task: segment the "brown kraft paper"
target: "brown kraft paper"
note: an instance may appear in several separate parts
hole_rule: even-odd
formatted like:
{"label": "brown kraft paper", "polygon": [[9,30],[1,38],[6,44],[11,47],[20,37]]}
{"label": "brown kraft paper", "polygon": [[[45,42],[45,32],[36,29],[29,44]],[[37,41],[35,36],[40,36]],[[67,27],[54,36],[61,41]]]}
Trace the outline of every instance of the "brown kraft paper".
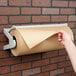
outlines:
{"label": "brown kraft paper", "polygon": [[[67,26],[51,26],[50,24],[50,27],[36,27],[30,28],[32,27],[28,28],[17,28],[11,31],[10,34],[14,37],[16,38],[16,43],[17,43],[15,48],[11,49],[12,54],[15,56],[26,55],[36,53],[44,52],[54,50],[62,49],[65,47],[59,42],[58,41],[58,34],[56,34],[60,31],[58,30],[63,30],[67,32],[67,34],[68,32],[73,41],[73,34],[71,29]],[[41,26],[43,26],[42,24]]]}

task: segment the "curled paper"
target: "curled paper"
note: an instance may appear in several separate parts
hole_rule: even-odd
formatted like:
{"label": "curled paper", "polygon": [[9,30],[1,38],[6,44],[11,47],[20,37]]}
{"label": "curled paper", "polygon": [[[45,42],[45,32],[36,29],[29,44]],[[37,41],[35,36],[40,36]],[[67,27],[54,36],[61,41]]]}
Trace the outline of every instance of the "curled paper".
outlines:
{"label": "curled paper", "polygon": [[[67,25],[67,24],[62,25],[62,23],[60,26],[60,23],[58,27],[58,25],[56,26],[49,25],[48,27],[46,24],[46,27],[34,27],[30,28],[32,27],[26,28],[17,28],[13,29],[10,33],[16,40],[17,45],[16,46],[15,48],[11,49],[11,51],[15,57],[16,56],[25,55],[30,54],[44,52],[54,50],[61,49],[65,47],[59,42],[58,41],[58,34],[56,34],[60,31],[58,30],[63,30],[67,32],[67,34],[68,32],[73,41],[73,35],[72,31]],[[42,24],[41,26],[43,26]]]}

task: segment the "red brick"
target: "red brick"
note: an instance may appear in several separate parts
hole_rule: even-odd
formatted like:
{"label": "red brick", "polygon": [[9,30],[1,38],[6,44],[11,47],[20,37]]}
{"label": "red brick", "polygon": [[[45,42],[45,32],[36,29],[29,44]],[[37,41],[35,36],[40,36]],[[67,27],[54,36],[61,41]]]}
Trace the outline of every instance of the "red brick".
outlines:
{"label": "red brick", "polygon": [[21,72],[12,72],[14,73],[9,73],[1,76],[21,76]]}
{"label": "red brick", "polygon": [[66,60],[70,60],[68,55],[67,57],[66,55]]}
{"label": "red brick", "polygon": [[76,39],[76,34],[74,37],[75,41]]}
{"label": "red brick", "polygon": [[21,9],[23,11],[21,13],[24,15],[32,15],[35,14],[33,15],[37,14],[41,14],[41,8],[31,8],[25,7]]}
{"label": "red brick", "polygon": [[0,0],[0,6],[7,6],[7,0]]}
{"label": "red brick", "polygon": [[76,29],[72,29],[74,35],[75,33],[76,35]]}
{"label": "red brick", "polygon": [[9,52],[7,51],[0,51],[0,58],[4,58],[9,57]]}
{"label": "red brick", "polygon": [[52,70],[57,69],[57,64],[53,64],[51,65],[43,66],[42,68],[42,72],[48,71]]}
{"label": "red brick", "polygon": [[45,65],[49,64],[49,59],[45,59],[45,60],[36,61],[32,62],[32,67],[36,67]]}
{"label": "red brick", "polygon": [[31,68],[31,63],[21,63],[23,64],[12,65],[11,67],[11,71],[15,71],[27,69]]}
{"label": "red brick", "polygon": [[76,23],[72,22],[69,22],[68,25],[70,28],[74,28],[74,27]]}
{"label": "red brick", "polygon": [[67,16],[51,16],[51,22],[67,22]]}
{"label": "red brick", "polygon": [[75,9],[73,8],[61,8],[60,13],[61,14],[75,14]]}
{"label": "red brick", "polygon": [[45,58],[58,56],[58,52],[56,51],[52,51],[54,52],[50,52],[44,53],[42,54],[42,58]]}
{"label": "red brick", "polygon": [[64,73],[64,69],[58,69],[50,72],[50,76],[53,76],[58,75]]}
{"label": "red brick", "polygon": [[34,55],[30,55],[22,56],[22,62],[27,62],[37,60],[41,59],[41,55],[39,54],[32,54]]}
{"label": "red brick", "polygon": [[64,62],[58,63],[58,68],[66,67],[71,65],[71,62],[70,61],[66,61]]}
{"label": "red brick", "polygon": [[0,41],[7,41],[7,37],[5,35],[1,34],[0,37]]}
{"label": "red brick", "polygon": [[3,26],[5,25],[0,25],[0,33],[3,33],[4,28],[7,28],[12,27],[10,25],[6,26],[7,25]]}
{"label": "red brick", "polygon": [[66,67],[65,70],[65,72],[68,72],[73,71],[73,67],[71,65],[70,67]]}
{"label": "red brick", "polygon": [[45,72],[43,73],[32,75],[35,76],[49,76],[49,72]]}
{"label": "red brick", "polygon": [[68,7],[68,1],[57,1],[53,0],[52,2],[52,6],[55,7]]}
{"label": "red brick", "polygon": [[31,19],[31,17],[29,16],[10,16],[9,19],[10,24],[15,24],[18,23],[16,24],[21,23],[30,23]]}
{"label": "red brick", "polygon": [[0,16],[0,24],[8,24],[8,17],[6,16]]}
{"label": "red brick", "polygon": [[[18,7],[0,7],[0,11],[1,9],[0,14],[1,15],[19,15],[20,13],[20,11]],[[6,11],[6,12],[5,13],[5,11]]]}
{"label": "red brick", "polygon": [[74,72],[73,71],[71,76],[76,76],[76,73]]}
{"label": "red brick", "polygon": [[60,50],[59,53],[59,55],[66,55],[66,53],[67,55],[66,50]]}
{"label": "red brick", "polygon": [[[32,6],[43,7],[50,7],[51,5],[51,1],[49,0],[32,0]],[[45,3],[46,3],[46,4],[45,5]]]}
{"label": "red brick", "polygon": [[42,10],[42,14],[59,14],[59,8],[43,8]]}
{"label": "red brick", "polygon": [[10,67],[8,66],[4,66],[6,67],[0,67],[0,74],[9,73],[10,71]]}
{"label": "red brick", "polygon": [[12,57],[12,58],[0,59],[0,66],[8,65],[20,63],[21,62],[21,58],[19,57]]}
{"label": "red brick", "polygon": [[31,0],[9,0],[9,5],[12,6],[31,6]]}
{"label": "red brick", "polygon": [[32,16],[32,22],[35,22],[33,23],[38,22],[36,23],[41,22],[50,22],[50,16]]}
{"label": "red brick", "polygon": [[23,72],[23,76],[26,76],[24,75],[29,76],[35,74],[40,73],[40,68],[33,68],[35,69],[24,70]]}
{"label": "red brick", "polygon": [[65,61],[65,56],[61,56],[59,57],[51,58],[51,63],[55,63],[63,61]]}
{"label": "red brick", "polygon": [[59,75],[60,76],[71,76],[71,73],[67,73]]}
{"label": "red brick", "polygon": [[70,16],[69,17],[69,21],[76,21],[76,15],[72,15]]}
{"label": "red brick", "polygon": [[76,1],[69,1],[69,7],[76,7]]}
{"label": "red brick", "polygon": [[3,50],[3,46],[7,44],[7,42],[1,42],[0,45],[0,50]]}
{"label": "red brick", "polygon": [[76,41],[74,42],[75,44],[76,46]]}

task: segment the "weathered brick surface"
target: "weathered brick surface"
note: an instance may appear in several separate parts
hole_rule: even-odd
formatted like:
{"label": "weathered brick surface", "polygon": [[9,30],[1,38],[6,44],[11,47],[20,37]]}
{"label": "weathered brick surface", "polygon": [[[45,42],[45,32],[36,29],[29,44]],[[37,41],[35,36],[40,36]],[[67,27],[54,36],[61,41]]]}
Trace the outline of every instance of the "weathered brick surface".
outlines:
{"label": "weathered brick surface", "polygon": [[49,65],[42,67],[42,72],[48,71],[52,70],[57,69],[57,65],[55,64],[51,64],[53,65]]}
{"label": "weathered brick surface", "polygon": [[32,67],[36,67],[45,65],[49,64],[49,59],[44,59],[46,60],[35,61],[32,63]]}
{"label": "weathered brick surface", "polygon": [[58,56],[58,52],[56,51],[52,51],[54,52],[50,52],[44,53],[42,54],[42,58],[45,58]]}
{"label": "weathered brick surface", "polygon": [[1,34],[0,37],[0,41],[7,41],[7,37],[5,35]]}
{"label": "weathered brick surface", "polygon": [[9,73],[10,71],[10,67],[8,66],[4,66],[6,67],[0,67],[0,74]]}
{"label": "weathered brick surface", "polygon": [[0,16],[0,24],[8,24],[8,17],[6,16]]}
{"label": "weathered brick surface", "polygon": [[31,0],[9,0],[9,5],[12,6],[31,6]]}
{"label": "weathered brick surface", "polygon": [[67,22],[67,16],[51,16],[51,22]]}
{"label": "weathered brick surface", "polygon": [[32,15],[37,14],[41,14],[41,8],[22,8],[22,12],[21,10],[22,13],[20,14],[25,15]]}
{"label": "weathered brick surface", "polygon": [[[8,28],[12,26],[10,25],[6,26],[8,25],[3,26],[5,25],[0,25],[0,33],[3,33],[4,28]],[[0,35],[0,37],[1,37],[1,36]],[[5,40],[4,39],[4,41],[5,41]]]}
{"label": "weathered brick surface", "polygon": [[72,74],[70,73],[66,73],[59,75],[60,76],[72,76]]}
{"label": "weathered brick surface", "polygon": [[43,73],[32,75],[35,76],[49,76],[49,72],[45,72]]}
{"label": "weathered brick surface", "polygon": [[58,68],[66,67],[71,65],[71,62],[70,61],[66,61],[64,62],[58,63]]}
{"label": "weathered brick surface", "polygon": [[10,16],[9,18],[9,22],[10,24],[14,24],[19,23],[17,24],[21,23],[19,24],[24,23],[30,23],[31,19],[31,17],[29,16]]}
{"label": "weathered brick surface", "polygon": [[70,67],[66,67],[65,70],[67,72],[73,71],[73,67],[71,65]]}
{"label": "weathered brick surface", "polygon": [[2,75],[3,76],[21,76],[21,72],[14,72],[10,73]]}
{"label": "weathered brick surface", "polygon": [[75,41],[76,39],[76,34],[74,37]]}
{"label": "weathered brick surface", "polygon": [[[48,1],[44,0],[32,0],[32,6],[43,7],[50,7],[51,5],[51,0],[46,0]],[[46,3],[46,4],[45,5],[45,3]]]}
{"label": "weathered brick surface", "polygon": [[0,45],[0,50],[2,51],[3,50],[3,46],[7,44],[7,42],[1,42]]}
{"label": "weathered brick surface", "polygon": [[1,15],[19,15],[20,13],[20,11],[18,7],[0,7],[0,11],[1,9],[0,14]]}
{"label": "weathered brick surface", "polygon": [[76,29],[74,29],[72,30],[75,35],[76,33]]}
{"label": "weathered brick surface", "polygon": [[76,7],[76,1],[70,1],[69,3],[69,7]]}
{"label": "weathered brick surface", "polygon": [[74,72],[72,72],[72,76],[76,76],[76,73]]}
{"label": "weathered brick surface", "polygon": [[58,75],[64,73],[64,69],[57,69],[59,70],[55,70],[50,72],[50,76],[53,76]]}
{"label": "weathered brick surface", "polygon": [[76,27],[76,23],[74,22],[69,22],[68,25],[70,28],[74,28],[75,25]]}
{"label": "weathered brick surface", "polygon": [[34,55],[36,54],[32,55],[28,56],[30,55],[27,56],[23,56],[22,58],[22,62],[30,62],[28,61],[32,62],[30,61],[40,60],[41,59],[41,55],[40,54]]}
{"label": "weathered brick surface", "polygon": [[0,51],[0,58],[4,58],[9,57],[9,52],[7,51]]}
{"label": "weathered brick surface", "polygon": [[40,73],[40,68],[36,68],[34,69],[24,70],[23,72],[23,76],[26,76],[24,75],[29,76],[35,74]]}
{"label": "weathered brick surface", "polygon": [[53,0],[52,2],[52,6],[55,7],[68,7],[68,1],[62,1],[58,0],[57,2],[57,0]]}
{"label": "weathered brick surface", "polygon": [[45,22],[50,22],[50,16],[32,16],[32,22],[34,23]]}
{"label": "weathered brick surface", "polygon": [[4,32],[3,34],[4,28],[9,28],[13,25],[21,25],[19,26],[26,25],[31,25],[40,24],[38,25],[48,24],[64,23],[68,23],[68,25],[72,30],[73,31],[75,44],[76,44],[76,0],[0,0],[0,76],[76,76],[73,69],[72,65],[69,58],[68,54],[65,49],[57,50],[52,50],[48,52],[36,54],[20,56],[19,57],[15,57],[11,54],[10,50],[7,51],[3,50],[3,46],[7,44],[8,44],[8,40],[4,34]]}
{"label": "weathered brick surface", "polygon": [[31,68],[31,63],[25,63],[21,64],[13,65],[11,67],[11,71],[15,71],[27,69]]}
{"label": "weathered brick surface", "polygon": [[14,57],[12,58],[10,58],[0,59],[0,66],[8,65],[20,63],[21,62],[21,58],[19,57],[15,57],[17,58]]}
{"label": "weathered brick surface", "polygon": [[60,50],[59,53],[59,55],[63,55],[67,54],[66,51],[67,50]]}
{"label": "weathered brick surface", "polygon": [[73,8],[61,8],[60,13],[61,14],[75,14],[75,9]]}
{"label": "weathered brick surface", "polygon": [[60,56],[62,57],[57,57],[49,59],[51,60],[51,63],[62,62],[60,61],[65,61],[65,56]]}
{"label": "weathered brick surface", "polygon": [[69,17],[69,21],[76,21],[76,15],[70,15]]}
{"label": "weathered brick surface", "polygon": [[42,10],[42,14],[59,14],[59,9],[57,8],[43,8]]}
{"label": "weathered brick surface", "polygon": [[0,0],[0,6],[7,6],[7,0]]}

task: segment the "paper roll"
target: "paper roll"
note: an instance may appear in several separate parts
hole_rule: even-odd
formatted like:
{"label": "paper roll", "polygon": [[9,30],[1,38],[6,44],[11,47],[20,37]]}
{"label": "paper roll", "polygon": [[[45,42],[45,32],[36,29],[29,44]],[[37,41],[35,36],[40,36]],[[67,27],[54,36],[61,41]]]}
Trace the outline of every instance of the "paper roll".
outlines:
{"label": "paper roll", "polygon": [[44,52],[54,50],[61,49],[65,47],[59,42],[58,43],[58,38],[57,34],[59,30],[63,30],[67,32],[67,34],[68,32],[73,41],[73,34],[71,30],[68,26],[53,26],[51,27],[40,27],[26,28],[17,28],[11,31],[10,33],[16,40],[17,45],[16,46],[13,50],[12,48],[11,51],[15,57],[16,56],[25,55],[30,54]]}

